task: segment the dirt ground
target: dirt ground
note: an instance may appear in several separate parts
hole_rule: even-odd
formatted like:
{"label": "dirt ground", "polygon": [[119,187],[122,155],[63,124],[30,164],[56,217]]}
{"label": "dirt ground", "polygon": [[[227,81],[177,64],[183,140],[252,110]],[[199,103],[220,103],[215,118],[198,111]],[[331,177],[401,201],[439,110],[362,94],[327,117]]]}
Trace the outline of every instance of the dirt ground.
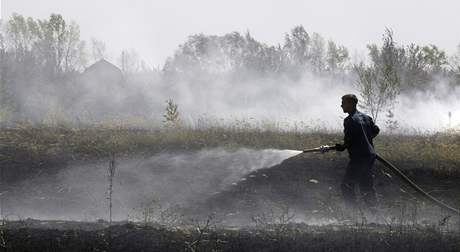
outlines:
{"label": "dirt ground", "polygon": [[[181,206],[174,215],[164,216],[163,223],[153,221],[127,222],[116,222],[111,226],[105,221],[93,222],[21,220],[8,222],[0,227],[0,246],[2,251],[307,251],[457,251],[460,246],[459,218],[421,199],[409,188],[377,163],[375,169],[375,184],[379,202],[379,213],[371,216],[363,207],[352,212],[344,207],[339,190],[342,177],[348,160],[345,155],[306,155],[302,154],[288,159],[277,165],[254,171],[209,197],[193,201],[192,205]],[[403,169],[408,176],[432,195],[453,206],[459,206],[460,177],[439,177],[430,169],[411,166],[410,162],[394,164]],[[177,216],[187,220],[178,225]]]}
{"label": "dirt ground", "polygon": [[363,225],[335,225],[311,226],[304,224],[268,225],[263,227],[243,228],[220,228],[209,226],[203,223],[178,229],[170,229],[160,226],[154,226],[131,223],[115,223],[109,227],[107,223],[58,223],[29,220],[20,222],[8,223],[2,227],[0,234],[0,245],[1,251],[146,251],[458,251],[460,244],[460,237],[457,232],[450,232],[433,227],[413,226],[391,226],[371,224]]}
{"label": "dirt ground", "polygon": [[[294,215],[293,220],[305,221],[309,223],[327,223],[332,220],[341,222],[351,218],[356,215],[369,218],[369,222],[385,223],[391,221],[401,223],[409,222],[414,223],[436,223],[447,217],[452,221],[456,218],[446,211],[425,201],[414,191],[381,164],[377,162],[374,168],[374,183],[377,193],[379,205],[379,211],[377,216],[369,217],[364,206],[358,209],[358,213],[347,211],[341,198],[340,185],[348,160],[346,156],[327,155],[323,156],[302,154],[289,159],[276,166],[255,171],[231,186],[227,190],[217,194],[203,202],[199,212],[210,209],[219,215],[229,217],[235,222],[245,223],[262,214],[276,216],[280,216],[288,214]],[[416,183],[432,195],[453,206],[460,206],[460,177],[436,177],[429,169],[411,168],[409,163],[400,164],[394,163],[399,167]]]}

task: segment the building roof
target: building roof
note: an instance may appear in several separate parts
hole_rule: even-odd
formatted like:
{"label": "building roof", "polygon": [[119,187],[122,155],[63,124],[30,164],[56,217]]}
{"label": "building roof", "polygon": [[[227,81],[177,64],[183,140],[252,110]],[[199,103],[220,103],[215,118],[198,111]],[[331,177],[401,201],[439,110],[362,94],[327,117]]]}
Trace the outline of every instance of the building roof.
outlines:
{"label": "building roof", "polygon": [[100,82],[114,82],[119,83],[123,82],[124,78],[124,76],[122,72],[118,67],[104,59],[101,59],[87,68],[85,70],[82,75],[84,79],[97,81]]}

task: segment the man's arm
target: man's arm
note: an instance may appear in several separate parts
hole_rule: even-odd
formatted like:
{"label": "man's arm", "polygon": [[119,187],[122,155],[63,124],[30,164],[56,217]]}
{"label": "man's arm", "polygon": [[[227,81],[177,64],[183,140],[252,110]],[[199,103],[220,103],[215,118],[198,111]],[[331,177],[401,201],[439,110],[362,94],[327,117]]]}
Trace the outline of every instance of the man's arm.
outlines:
{"label": "man's arm", "polygon": [[352,120],[344,120],[344,143],[342,144],[337,144],[335,145],[335,149],[338,151],[343,151],[351,146],[352,140]]}
{"label": "man's arm", "polygon": [[374,138],[379,134],[380,130],[378,126],[374,123],[372,118],[370,116],[370,124],[372,132],[372,138]]}

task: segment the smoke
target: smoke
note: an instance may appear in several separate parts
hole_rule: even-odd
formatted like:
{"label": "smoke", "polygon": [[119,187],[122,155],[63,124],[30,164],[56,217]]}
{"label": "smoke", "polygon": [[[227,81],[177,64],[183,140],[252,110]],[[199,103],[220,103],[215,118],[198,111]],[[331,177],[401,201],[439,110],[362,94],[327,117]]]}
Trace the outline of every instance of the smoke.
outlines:
{"label": "smoke", "polygon": [[[242,123],[259,128],[274,127],[285,129],[307,130],[316,128],[341,131],[344,116],[340,106],[340,97],[346,93],[359,93],[352,80],[343,80],[330,77],[318,77],[308,72],[296,81],[283,76],[271,77],[253,76],[242,81],[236,81],[229,78],[215,78],[200,82],[185,80],[167,84],[156,73],[144,73],[129,77],[124,84],[105,83],[94,79],[81,86],[69,89],[64,87],[24,89],[21,102],[24,116],[35,121],[53,124],[70,124],[74,126],[107,122],[122,123],[139,127],[156,127],[161,126],[166,105],[165,101],[171,98],[177,104],[182,123],[193,127],[226,126]],[[382,110],[377,123],[384,131],[389,128],[388,119],[397,121],[398,127],[397,132],[438,131],[458,127],[460,123],[460,106],[458,102],[460,90],[440,81],[428,92],[413,92],[401,94],[391,110],[394,114],[394,118],[387,117],[388,110]]]}
{"label": "smoke", "polygon": [[[191,124],[201,116],[207,118],[219,118],[226,123],[232,123],[237,119],[242,119],[257,127],[272,123],[283,129],[293,129],[308,130],[314,128],[337,131],[341,131],[343,127],[343,120],[347,115],[343,113],[340,107],[341,96],[347,93],[359,93],[353,80],[343,80],[327,77],[320,78],[310,73],[305,73],[302,78],[296,81],[285,78],[261,80],[257,78],[250,82],[237,84],[224,81],[217,81],[201,87],[182,89],[178,88],[174,97],[184,115],[188,117]],[[403,133],[433,132],[460,127],[460,92],[459,87],[453,87],[444,80],[439,80],[431,85],[430,91],[412,91],[400,94],[391,107],[385,108],[380,112],[377,123],[384,132]],[[398,127],[390,131],[390,121],[395,121]],[[390,110],[394,117],[388,117]]]}
{"label": "smoke", "polygon": [[[283,150],[264,150],[240,149],[232,151],[219,148],[183,153],[162,153],[149,157],[134,158],[116,161],[113,196],[113,211],[115,220],[125,220],[138,214],[153,201],[166,208],[172,206],[190,207],[227,188],[247,174],[258,169],[275,165],[292,156],[297,155],[301,151]],[[62,169],[55,175],[44,174],[26,180],[16,185],[12,185],[3,196],[3,211],[8,219],[26,218],[47,219],[80,220],[93,221],[100,218],[107,219],[108,215],[107,191],[108,187],[108,162],[99,162],[91,164],[71,165]]]}
{"label": "smoke", "polygon": [[251,81],[240,83],[231,83],[220,80],[200,87],[185,89],[177,88],[176,93],[176,101],[182,108],[183,114],[188,116],[191,123],[201,116],[213,118],[221,118],[228,122],[237,119],[253,120],[253,125],[263,121],[268,122],[293,125],[294,122],[302,122],[306,125],[337,127],[340,116],[338,101],[343,93],[349,89],[342,83],[329,83],[325,80],[315,78],[311,75],[306,75],[299,81],[293,81],[286,78],[274,79],[265,79],[255,78]]}
{"label": "smoke", "polygon": [[[16,112],[11,116],[13,120],[27,120],[54,125],[61,124],[73,126],[90,125],[106,122],[122,123],[138,127],[157,127],[161,125],[166,105],[165,101],[171,99],[178,104],[181,121],[185,124],[194,127],[211,126],[227,126],[239,123],[259,128],[272,127],[287,129],[307,130],[314,128],[341,130],[344,116],[340,107],[340,97],[346,93],[358,93],[355,78],[349,64],[336,73],[325,66],[315,67],[314,62],[285,66],[278,58],[275,63],[261,55],[245,55],[244,46],[236,46],[229,42],[235,40],[248,46],[258,46],[258,50],[269,52],[270,47],[255,41],[249,34],[244,37],[235,32],[223,36],[211,36],[197,35],[180,45],[175,55],[166,62],[163,70],[122,71],[107,61],[100,61],[89,67],[82,73],[66,73],[66,78],[49,80],[40,72],[25,76],[13,75],[16,79],[13,89],[13,96]],[[381,111],[378,123],[382,129],[391,128],[387,121],[397,121],[400,132],[407,132],[407,129],[436,131],[458,126],[460,122],[459,95],[459,88],[450,86],[448,80],[438,79],[429,91],[419,92],[412,90],[399,96],[395,104],[391,107],[394,117],[386,117],[387,109]],[[320,52],[317,56],[325,59],[325,43],[317,48]],[[0,109],[0,122],[5,120],[1,117],[3,109]]]}
{"label": "smoke", "polygon": [[43,122],[51,124],[69,124],[73,126],[81,124],[93,124],[105,121],[124,121],[140,127],[156,125],[161,125],[166,105],[165,101],[171,98],[178,105],[181,121],[185,124],[195,127],[220,125],[225,126],[233,125],[238,121],[243,122],[255,127],[261,127],[271,125],[286,129],[296,127],[303,129],[319,128],[337,129],[341,127],[344,115],[340,108],[340,97],[345,93],[353,92],[353,88],[343,82],[318,78],[306,73],[300,80],[295,81],[288,78],[263,78],[255,76],[239,82],[223,78],[218,78],[199,83],[195,83],[187,80],[169,85],[161,82],[148,81],[155,76],[147,73],[145,76],[138,76],[131,78],[122,85],[116,85],[99,81],[95,79],[71,89],[60,87],[47,88],[25,89],[21,91],[22,116],[37,122]]}
{"label": "smoke", "polygon": [[401,129],[409,129],[413,132],[422,131],[438,131],[442,130],[460,128],[460,103],[458,102],[460,98],[460,87],[454,87],[450,86],[443,81],[438,81],[440,82],[432,84],[433,88],[428,92],[418,92],[414,91],[409,94],[401,95],[398,100],[395,106],[395,118],[400,123]]}

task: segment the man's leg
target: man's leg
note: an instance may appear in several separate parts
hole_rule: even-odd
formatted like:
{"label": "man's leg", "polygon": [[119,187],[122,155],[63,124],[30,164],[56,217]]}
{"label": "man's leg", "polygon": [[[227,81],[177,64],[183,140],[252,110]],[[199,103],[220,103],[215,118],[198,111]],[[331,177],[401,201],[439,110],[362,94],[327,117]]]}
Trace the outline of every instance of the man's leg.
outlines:
{"label": "man's leg", "polygon": [[360,191],[363,197],[363,199],[367,206],[368,207],[372,209],[376,207],[376,193],[374,188],[372,172],[373,165],[375,161],[375,158],[371,158],[371,159],[364,161],[362,165],[361,174],[359,181],[359,183]]}
{"label": "man's leg", "polygon": [[355,185],[356,181],[355,176],[356,178],[356,172],[353,166],[351,160],[346,168],[346,172],[341,185],[341,189],[344,200],[348,207],[354,208],[356,205]]}

